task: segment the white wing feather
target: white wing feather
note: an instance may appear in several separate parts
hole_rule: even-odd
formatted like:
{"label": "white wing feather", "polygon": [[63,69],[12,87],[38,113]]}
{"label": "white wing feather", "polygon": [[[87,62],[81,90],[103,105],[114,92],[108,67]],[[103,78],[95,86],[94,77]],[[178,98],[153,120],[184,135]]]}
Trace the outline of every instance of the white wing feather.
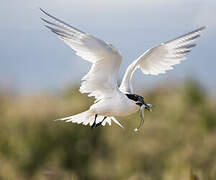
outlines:
{"label": "white wing feather", "polygon": [[99,39],[81,31],[58,19],[41,9],[41,11],[48,15],[51,19],[55,21],[55,23],[49,21],[42,18],[41,19],[49,25],[44,25],[58,35],[60,39],[70,46],[74,50],[75,50],[77,55],[90,62],[93,63],[90,70],[87,75],[82,78],[83,81],[80,88],[81,93],[89,93],[89,96],[94,96],[98,100],[102,99],[103,97],[108,95],[118,88],[117,83],[117,79],[122,59],[122,57],[118,51],[115,47]]}
{"label": "white wing feather", "polygon": [[195,30],[182,36],[176,38],[161,44],[153,48],[149,49],[145,52],[127,68],[127,70],[124,76],[120,87],[121,91],[130,93],[134,93],[133,92],[131,85],[131,79],[134,72],[137,68],[140,68],[144,74],[158,75],[159,74],[164,73],[168,70],[169,70],[173,69],[172,65],[173,66],[180,63],[182,60],[186,59],[186,54],[191,51],[191,50],[196,44],[191,43],[200,36],[200,34],[205,27],[201,27],[201,28]]}

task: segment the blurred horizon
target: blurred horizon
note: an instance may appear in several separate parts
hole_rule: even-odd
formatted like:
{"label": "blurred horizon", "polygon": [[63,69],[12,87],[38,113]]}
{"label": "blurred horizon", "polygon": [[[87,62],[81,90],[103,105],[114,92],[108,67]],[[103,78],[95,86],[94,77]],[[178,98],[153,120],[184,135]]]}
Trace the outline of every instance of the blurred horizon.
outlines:
{"label": "blurred horizon", "polygon": [[[59,92],[70,86],[80,84],[81,79],[88,71],[91,64],[76,56],[74,51],[69,48],[64,42],[58,39],[56,35],[50,32],[44,27],[40,17],[45,17],[38,8],[40,7],[57,17],[79,29],[111,43],[123,54],[123,61],[119,76],[120,81],[128,65],[146,50],[160,43],[184,34],[204,25],[208,26],[196,43],[198,44],[187,57],[187,60],[175,66],[174,70],[168,71],[165,75],[153,76],[144,75],[138,70],[135,74],[133,81],[134,85],[137,90],[146,90],[154,88],[161,84],[182,84],[188,77],[193,78],[200,82],[208,92],[215,95],[216,89],[216,73],[215,69],[216,63],[215,59],[214,44],[216,25],[214,18],[216,15],[216,2],[211,0],[203,1],[187,0],[143,1],[138,0],[132,1],[117,1],[112,0],[108,1],[91,0],[85,1],[72,1],[66,0],[60,1],[54,0],[53,2],[40,0],[36,1],[15,1],[11,4],[9,1],[3,0],[2,4],[0,8],[1,12],[0,45],[1,50],[0,59],[0,86],[11,89],[16,92],[23,94],[50,92]],[[7,13],[10,8],[10,14]]]}

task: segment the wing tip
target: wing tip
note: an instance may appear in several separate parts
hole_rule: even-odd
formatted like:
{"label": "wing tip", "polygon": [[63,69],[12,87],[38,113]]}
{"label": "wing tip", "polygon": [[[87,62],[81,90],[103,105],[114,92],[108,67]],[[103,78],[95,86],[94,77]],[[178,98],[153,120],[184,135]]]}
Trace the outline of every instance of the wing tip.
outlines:
{"label": "wing tip", "polygon": [[198,27],[198,31],[201,31],[207,28],[209,26],[207,25],[203,25],[205,26],[201,26],[199,29]]}
{"label": "wing tip", "polygon": [[200,32],[207,28],[207,25],[203,25],[205,26],[202,26],[187,34],[190,34],[191,32],[191,34],[196,32]]}
{"label": "wing tip", "polygon": [[39,10],[45,14],[49,16],[49,14],[44,10],[40,7],[39,6]]}

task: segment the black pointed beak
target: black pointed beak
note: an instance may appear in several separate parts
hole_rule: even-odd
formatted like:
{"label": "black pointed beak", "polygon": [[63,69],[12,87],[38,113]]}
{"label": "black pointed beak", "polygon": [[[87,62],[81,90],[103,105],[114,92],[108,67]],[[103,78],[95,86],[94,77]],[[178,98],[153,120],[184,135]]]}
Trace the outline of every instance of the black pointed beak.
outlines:
{"label": "black pointed beak", "polygon": [[143,104],[145,105],[147,110],[151,112],[152,112],[152,109],[153,105],[151,104]]}

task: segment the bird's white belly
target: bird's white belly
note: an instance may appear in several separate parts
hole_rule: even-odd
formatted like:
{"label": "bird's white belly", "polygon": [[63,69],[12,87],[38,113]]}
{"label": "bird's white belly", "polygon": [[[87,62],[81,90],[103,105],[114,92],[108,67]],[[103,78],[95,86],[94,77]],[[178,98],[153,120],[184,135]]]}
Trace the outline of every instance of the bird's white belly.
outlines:
{"label": "bird's white belly", "polygon": [[139,111],[139,106],[134,103],[136,102],[133,102],[127,98],[123,96],[116,96],[111,98],[105,99],[93,105],[90,109],[94,111],[95,113],[96,114],[104,116],[126,116],[136,112],[138,109]]}
{"label": "bird's white belly", "polygon": [[125,104],[117,104],[116,106],[112,106],[116,109],[112,109],[113,116],[126,116],[136,112],[139,108],[140,107],[135,104],[129,104],[123,103]]}

